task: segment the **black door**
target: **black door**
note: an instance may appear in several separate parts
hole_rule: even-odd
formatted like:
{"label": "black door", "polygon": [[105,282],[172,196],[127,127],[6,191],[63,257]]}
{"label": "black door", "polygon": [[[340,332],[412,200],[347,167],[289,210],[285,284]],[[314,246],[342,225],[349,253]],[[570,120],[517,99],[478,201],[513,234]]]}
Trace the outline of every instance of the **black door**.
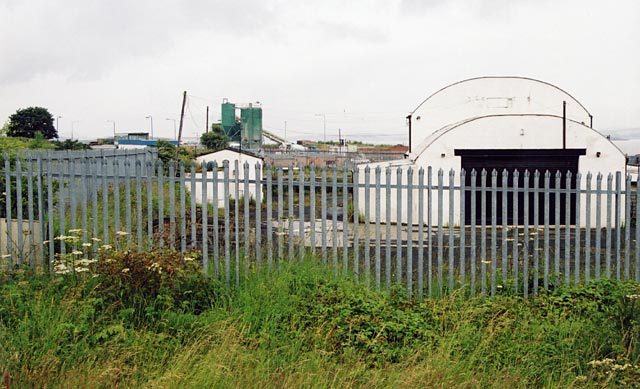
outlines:
{"label": "black door", "polygon": [[[578,171],[578,160],[580,155],[585,155],[585,149],[527,149],[523,150],[511,149],[457,149],[454,155],[461,156],[462,166],[466,173],[465,180],[466,189],[465,196],[465,223],[470,224],[473,216],[478,225],[481,221],[481,208],[482,194],[479,189],[476,190],[476,210],[475,215],[471,215],[471,193],[469,189],[472,183],[472,170],[478,172],[475,179],[476,188],[481,188],[481,173],[483,169],[487,171],[486,185],[489,189],[492,184],[492,173],[494,169],[498,172],[497,182],[498,190],[496,199],[497,223],[502,224],[502,211],[503,207],[501,194],[503,171],[508,171],[507,188],[513,188],[513,172],[519,171],[518,187],[522,188],[524,184],[524,174],[526,170],[530,172],[529,187],[533,189],[534,181],[533,177],[536,170],[541,173],[539,188],[544,188],[544,174],[548,171],[552,174],[547,190],[551,190],[549,197],[549,223],[555,223],[555,212],[556,202],[559,201],[560,215],[560,224],[575,224],[575,207],[570,207],[570,220],[566,221],[566,209],[567,201],[566,194],[561,193],[558,200],[552,190],[556,188],[555,174],[560,171],[562,175],[560,189],[566,189],[566,172],[571,172],[572,176],[570,182],[571,188],[575,189],[576,182],[575,176]],[[544,207],[544,197],[541,192],[536,205],[533,193],[529,192],[529,209],[525,210],[523,206],[524,193],[518,193],[518,215],[513,215],[513,192],[507,192],[507,224],[519,224],[523,222],[524,213],[529,211],[529,221],[533,222],[534,208],[538,207],[539,222],[543,223]],[[484,193],[486,204],[485,222],[490,225],[492,212],[491,191]],[[575,204],[575,194],[569,196],[570,204]]]}

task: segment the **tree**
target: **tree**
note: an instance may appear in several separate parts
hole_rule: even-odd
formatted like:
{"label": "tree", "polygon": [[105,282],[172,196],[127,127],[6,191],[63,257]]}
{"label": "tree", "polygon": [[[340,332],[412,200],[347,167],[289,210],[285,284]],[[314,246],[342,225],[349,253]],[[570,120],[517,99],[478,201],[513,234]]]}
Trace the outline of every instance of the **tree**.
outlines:
{"label": "tree", "polygon": [[3,125],[1,129],[0,130],[0,136],[6,135],[8,131],[9,127],[9,121],[6,121]]}
{"label": "tree", "polygon": [[53,124],[53,117],[46,108],[38,107],[27,107],[29,108],[20,109],[14,114],[9,117],[9,124],[6,136],[15,137],[35,138],[37,132],[42,134],[46,139],[58,138],[58,134],[56,129]]}
{"label": "tree", "polygon": [[225,135],[221,125],[219,124],[212,124],[210,132],[201,135],[200,142],[206,149],[215,151],[223,149],[228,146],[228,137]]}
{"label": "tree", "polygon": [[67,139],[63,141],[52,141],[55,146],[56,150],[85,150],[90,148],[89,145],[88,145],[77,140],[73,140]]}

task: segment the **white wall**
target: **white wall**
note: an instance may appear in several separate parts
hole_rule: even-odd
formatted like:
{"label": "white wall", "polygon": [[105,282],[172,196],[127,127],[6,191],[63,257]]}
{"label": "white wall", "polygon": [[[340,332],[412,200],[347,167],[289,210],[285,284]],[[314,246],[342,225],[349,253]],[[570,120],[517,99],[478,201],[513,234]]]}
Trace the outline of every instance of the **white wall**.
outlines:
{"label": "white wall", "polygon": [[230,174],[231,178],[235,178],[236,174],[235,166],[237,161],[239,168],[237,175],[239,179],[244,179],[244,167],[246,163],[250,166],[248,179],[255,179],[255,166],[258,165],[262,167],[263,162],[261,158],[256,157],[235,151],[225,149],[196,158],[196,163],[200,164],[212,162],[217,162],[219,169],[222,169],[224,162],[227,161],[229,165]]}
{"label": "white wall", "polygon": [[[201,156],[196,159],[196,163],[200,164],[212,162],[217,162],[218,166],[218,172],[207,172],[207,202],[213,202],[214,184],[212,180],[213,174],[217,174],[217,203],[220,208],[224,205],[224,166],[225,160],[228,164],[229,189],[229,198],[236,198],[236,190],[240,199],[246,196],[256,199],[257,190],[260,190],[260,186],[250,182],[256,180],[262,170],[263,162],[260,158],[230,150],[222,150],[217,152]],[[196,182],[194,195],[198,203],[204,202],[203,193],[202,173],[195,174]],[[191,190],[191,179],[188,174],[186,186],[188,190]],[[245,180],[249,182],[249,190],[245,194]]]}

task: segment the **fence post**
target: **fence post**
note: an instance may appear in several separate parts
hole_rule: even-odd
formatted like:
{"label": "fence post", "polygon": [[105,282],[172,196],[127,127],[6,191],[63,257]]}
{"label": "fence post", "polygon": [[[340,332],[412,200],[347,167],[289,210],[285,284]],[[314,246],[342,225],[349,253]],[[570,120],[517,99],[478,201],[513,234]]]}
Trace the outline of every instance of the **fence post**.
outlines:
{"label": "fence post", "polygon": [[417,280],[418,284],[418,299],[423,299],[424,283],[424,232],[424,169],[420,166],[418,173],[418,249],[418,276]]}
{"label": "fence post", "polygon": [[262,172],[262,163],[257,161],[254,167],[255,171],[255,191],[256,195],[255,202],[255,221],[256,219],[255,228],[255,246],[256,266],[259,271],[261,269],[262,257],[262,189],[263,191],[261,174]]}
{"label": "fence post", "polygon": [[267,243],[266,247],[267,255],[267,265],[270,271],[273,265],[273,193],[273,165],[269,164],[265,167],[266,183],[266,219],[267,225],[266,229],[267,235]]}
{"label": "fence post", "polygon": [[443,262],[443,250],[444,246],[443,229],[443,225],[444,221],[443,216],[443,196],[444,182],[443,177],[444,173],[442,169],[438,169],[437,194],[438,204],[437,219],[438,223],[437,230],[437,243],[438,279],[439,298],[444,295],[444,282],[443,273],[444,269]]}
{"label": "fence post", "polygon": [[[512,222],[513,228],[512,264],[512,268],[514,279],[514,289],[515,293],[519,292],[519,233],[519,196],[521,189],[519,183],[520,174],[518,170],[515,170],[512,179],[513,184],[512,193],[512,206],[513,218]],[[528,213],[528,209],[524,208],[524,214]],[[522,260],[526,262],[527,258],[525,256]],[[523,283],[527,282],[526,278]]]}
{"label": "fence post", "polygon": [[379,291],[381,287],[381,216],[381,184],[382,170],[380,166],[377,166],[375,170],[375,197],[376,201],[375,208],[375,235],[376,239],[375,258],[375,278],[376,290]]}
{"label": "fence post", "polygon": [[470,200],[470,250],[471,248],[470,257],[470,282],[471,296],[475,296],[476,290],[477,268],[476,270],[477,258],[477,253],[476,242],[477,230],[476,226],[477,222],[477,206],[476,202],[477,194],[476,188],[477,184],[478,172],[473,168],[470,173],[471,175]]}
{"label": "fence post", "polygon": [[[370,279],[371,268],[370,259],[370,244],[371,240],[370,233],[370,221],[371,217],[370,212],[371,200],[370,191],[371,191],[370,180],[371,168],[367,165],[364,170],[364,196],[364,260],[365,284],[367,289],[369,289],[371,280]],[[359,192],[359,186],[358,188],[358,194]]]}
{"label": "fence post", "polygon": [[386,166],[385,173],[386,180],[385,193],[385,199],[386,203],[385,212],[386,217],[385,220],[385,232],[386,246],[385,269],[386,287],[388,291],[390,289],[391,281],[391,168]]}
{"label": "fence post", "polygon": [[449,264],[448,262],[448,285],[449,293],[453,293],[455,272],[455,230],[454,209],[455,205],[454,196],[455,184],[454,186],[455,175],[455,171],[450,168],[449,174],[448,197],[449,216],[448,221],[449,226],[448,231],[449,236],[448,239]]}
{"label": "fence post", "polygon": [[603,177],[601,173],[598,173],[596,180],[596,233],[595,238],[596,242],[595,263],[595,278],[600,280],[601,274],[601,232],[602,226],[601,222],[602,212],[602,183]]}
{"label": "fence post", "polygon": [[491,256],[491,296],[495,296],[497,285],[497,273],[497,223],[497,191],[498,173],[496,169],[493,169],[491,173],[492,180],[491,185]]}
{"label": "fence post", "polygon": [[575,208],[576,219],[575,222],[575,237],[574,244],[575,248],[574,267],[574,284],[578,285],[580,281],[581,255],[581,242],[582,206],[581,208],[582,200],[582,187],[581,183],[582,174],[577,172],[576,176],[575,193],[576,193]]}
{"label": "fence post", "polygon": [[607,177],[607,193],[606,216],[605,254],[606,266],[606,277],[611,279],[612,273],[611,265],[612,253],[612,221],[613,217],[612,213],[615,211],[612,209],[613,201],[613,176],[610,172]]}
{"label": "fence post", "polygon": [[[530,194],[529,190],[530,176],[530,172],[525,169],[522,188],[524,193],[523,198],[523,248],[522,252],[523,262],[523,294],[526,299],[529,294],[529,252],[530,238],[529,234],[530,216]],[[537,204],[534,203],[536,208]],[[535,231],[536,235],[537,231]],[[534,251],[535,247],[533,247]]]}
{"label": "fence post", "polygon": [[[208,206],[209,202],[208,189],[208,171],[209,165],[204,161],[201,165],[201,174],[202,200],[202,213],[201,234],[200,234],[202,241],[202,263],[205,274],[208,278],[210,276],[209,267],[208,227]],[[213,174],[217,174],[217,170],[214,170]],[[160,197],[158,202],[162,202],[162,198]],[[215,161],[214,166],[215,168]]]}
{"label": "fence post", "polygon": [[402,168],[398,167],[396,170],[396,240],[396,282],[401,284],[403,275],[402,256],[402,188]]}

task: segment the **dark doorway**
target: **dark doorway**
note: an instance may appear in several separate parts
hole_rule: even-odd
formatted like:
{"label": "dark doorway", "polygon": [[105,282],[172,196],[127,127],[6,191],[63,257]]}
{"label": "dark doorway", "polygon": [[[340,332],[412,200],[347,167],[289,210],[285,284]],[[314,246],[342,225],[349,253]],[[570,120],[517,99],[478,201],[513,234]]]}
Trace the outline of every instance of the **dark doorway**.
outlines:
{"label": "dark doorway", "polygon": [[[555,175],[559,170],[562,175],[560,189],[567,189],[566,176],[567,172],[571,172],[572,176],[570,182],[571,188],[575,190],[579,156],[585,155],[586,149],[459,149],[454,152],[456,156],[461,156],[462,166],[466,173],[465,180],[466,189],[465,196],[465,223],[470,224],[473,217],[478,225],[481,221],[481,208],[482,194],[480,190],[481,184],[481,173],[483,169],[487,171],[486,185],[489,189],[492,184],[492,173],[494,169],[498,172],[497,183],[498,191],[496,199],[497,223],[503,224],[502,215],[503,203],[501,194],[503,173],[506,169],[508,173],[507,188],[514,187],[513,174],[517,169],[519,173],[518,188],[523,188],[525,170],[530,172],[529,188],[533,188],[534,184],[533,176],[535,171],[539,171],[541,175],[538,188],[544,188],[544,174],[548,171],[552,174],[547,190],[551,190],[548,206],[550,223],[555,224],[555,212],[556,202],[559,202],[560,214],[560,224],[575,224],[575,207],[570,207],[570,220],[566,221],[566,209],[567,199],[565,193],[561,193],[558,199],[553,191],[556,187]],[[536,205],[533,193],[529,193],[529,208],[524,210],[524,193],[518,193],[518,215],[513,215],[513,192],[507,192],[507,224],[522,223],[525,211],[529,213],[529,221],[533,221],[534,208],[538,208],[539,221],[543,222],[544,202],[544,196],[540,194]],[[471,198],[472,170],[476,171],[476,210],[475,215],[471,215]],[[484,193],[486,204],[485,222],[490,225],[492,212],[491,191]],[[575,194],[569,196],[570,204],[575,204]]]}

